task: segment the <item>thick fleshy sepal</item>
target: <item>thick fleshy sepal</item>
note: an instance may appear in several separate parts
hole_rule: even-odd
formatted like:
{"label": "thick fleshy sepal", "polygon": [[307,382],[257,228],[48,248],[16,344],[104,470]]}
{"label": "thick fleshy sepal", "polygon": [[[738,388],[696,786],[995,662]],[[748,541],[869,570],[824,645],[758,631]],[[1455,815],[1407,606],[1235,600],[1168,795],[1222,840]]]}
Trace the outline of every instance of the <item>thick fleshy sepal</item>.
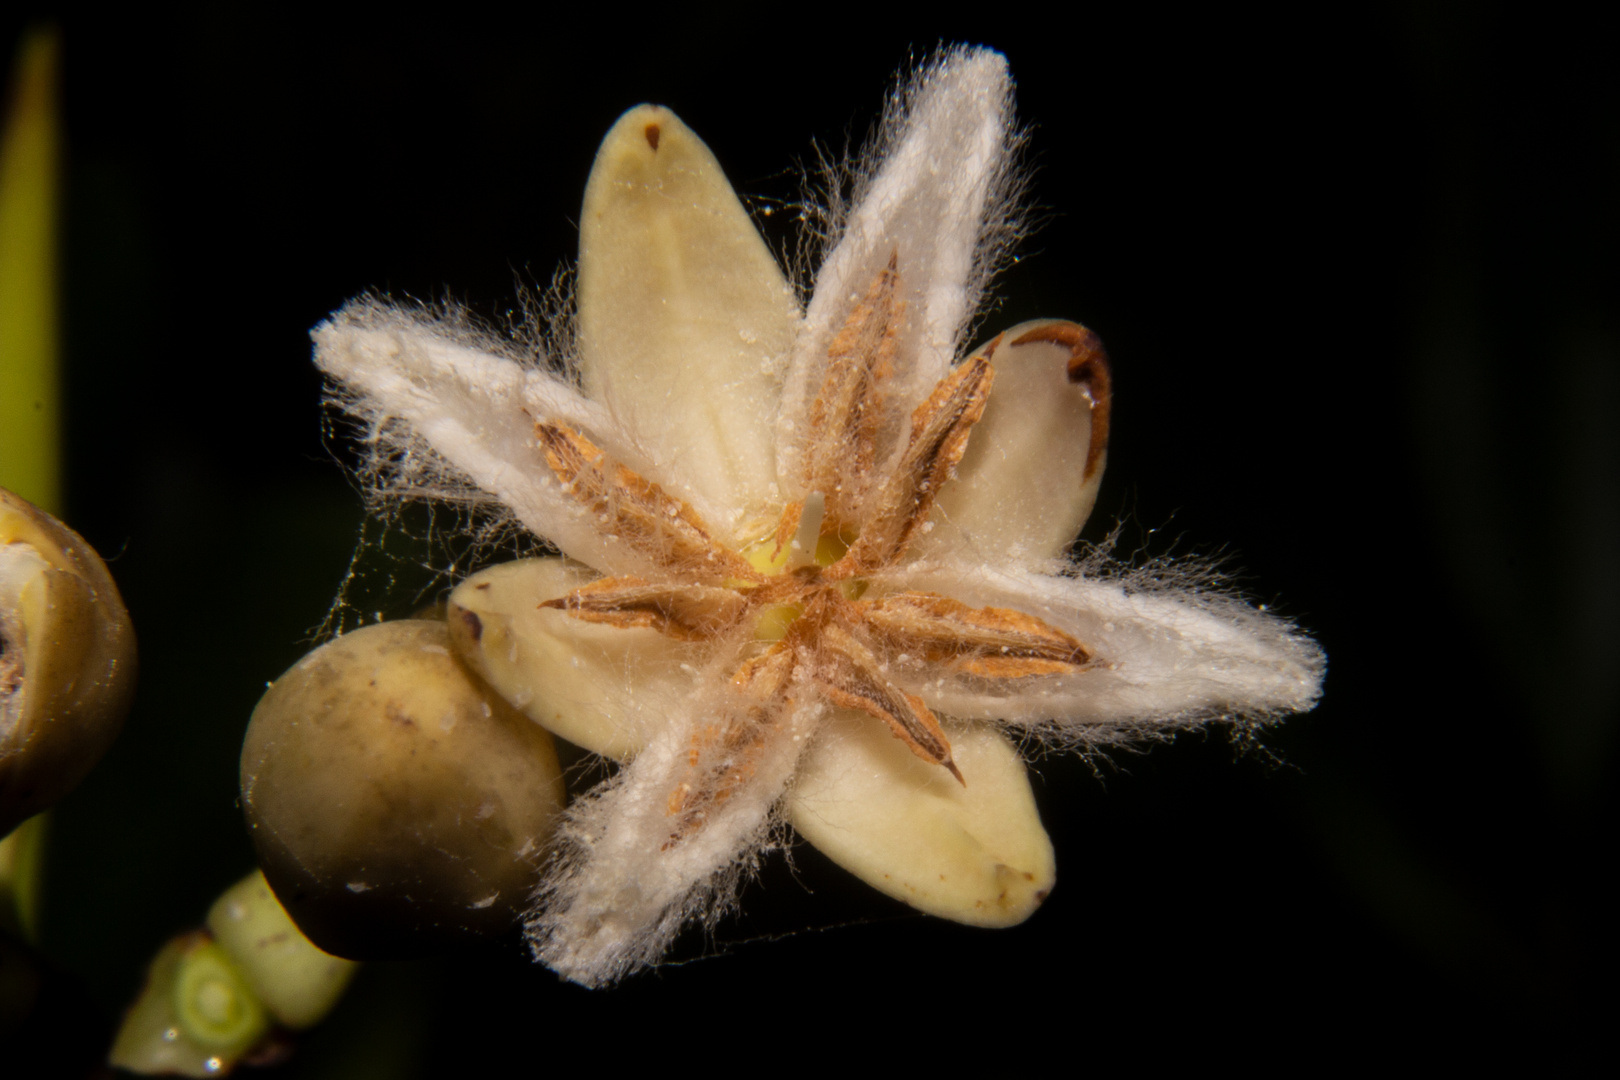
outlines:
{"label": "thick fleshy sepal", "polygon": [[567,596],[594,579],[592,572],[560,559],[538,559],[499,564],[469,578],[450,594],[448,612],[452,646],[460,657],[501,696],[528,717],[569,742],[619,760],[638,752],[672,707],[692,688],[692,677],[680,667],[687,657],[679,645],[651,626],[624,627],[587,622],[541,604]]}
{"label": "thick fleshy sepal", "polygon": [[834,861],[880,891],[927,913],[976,926],[1007,927],[1026,920],[1050,892],[1055,880],[1054,852],[1037,813],[1023,760],[1004,736],[984,725],[947,722],[946,731],[965,785],[928,764],[864,715],[840,711],[825,721],[814,745],[804,759],[785,803],[786,815],[798,832]]}
{"label": "thick fleshy sepal", "polygon": [[931,518],[934,527],[913,546],[917,554],[949,553],[969,559],[1009,559],[1023,566],[1038,566],[1064,553],[1077,537],[1094,504],[1105,466],[1111,395],[1107,356],[1095,334],[1081,325],[1056,319],[1022,323],[993,338],[973,354],[988,359],[995,373],[994,387],[952,481],[941,490]]}
{"label": "thick fleshy sepal", "polygon": [[692,502],[733,541],[751,522],[769,517],[776,474],[774,424],[785,362],[800,314],[792,290],[707,146],[668,109],[645,104],[627,112],[603,140],[587,188],[581,220],[579,279],[579,351],[585,390],[632,430],[665,476],[679,478],[678,496]]}

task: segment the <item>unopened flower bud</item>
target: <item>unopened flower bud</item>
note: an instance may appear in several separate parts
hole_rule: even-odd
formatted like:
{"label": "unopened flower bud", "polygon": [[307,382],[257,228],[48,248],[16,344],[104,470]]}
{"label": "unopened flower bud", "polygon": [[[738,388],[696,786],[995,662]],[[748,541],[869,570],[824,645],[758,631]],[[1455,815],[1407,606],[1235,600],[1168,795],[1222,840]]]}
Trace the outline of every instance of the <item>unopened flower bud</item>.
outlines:
{"label": "unopened flower bud", "polygon": [[0,836],[61,798],[83,779],[116,737],[127,713],[135,682],[135,640],[129,617],[104,562],[83,539],[60,522],[11,492],[0,489]]}
{"label": "unopened flower bud", "polygon": [[242,800],[265,876],[298,926],[323,951],[353,959],[396,958],[503,931],[515,924],[536,882],[537,864],[564,801],[564,788],[551,736],[496,696],[452,655],[444,623],[404,620],[371,626],[331,641],[302,660],[272,685],[254,712],[244,744],[241,766]]}
{"label": "unopened flower bud", "polygon": [[207,927],[221,947],[231,957],[256,996],[279,1024],[294,1029],[308,1028],[323,1019],[343,993],[358,966],[351,962],[322,952],[301,933],[271,891],[261,871],[255,871],[221,895],[208,911]]}

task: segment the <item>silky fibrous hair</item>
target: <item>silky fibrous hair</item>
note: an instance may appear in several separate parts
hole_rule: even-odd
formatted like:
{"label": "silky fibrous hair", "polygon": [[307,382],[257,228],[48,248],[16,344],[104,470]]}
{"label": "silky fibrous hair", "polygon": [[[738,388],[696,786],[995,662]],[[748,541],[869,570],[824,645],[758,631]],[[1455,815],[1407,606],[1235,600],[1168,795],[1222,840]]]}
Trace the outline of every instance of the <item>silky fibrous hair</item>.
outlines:
{"label": "silky fibrous hair", "polygon": [[[387,414],[364,394],[328,378],[323,399],[322,442],[343,467],[364,503],[366,517],[331,607],[311,637],[319,642],[363,625],[431,606],[461,578],[491,562],[556,553],[554,546],[519,523],[509,507],[477,485],[447,460],[405,419]],[[575,305],[573,268],[565,265],[542,287],[520,277],[516,283],[517,303],[501,325],[481,319],[463,304],[447,298],[434,303],[368,293],[350,303],[392,312],[401,319],[429,327],[436,336],[574,380]]]}
{"label": "silky fibrous hair", "polygon": [[[913,53],[894,79],[878,122],[853,152],[848,137],[838,151],[819,143],[812,145],[813,163],[806,169],[801,187],[800,219],[804,224],[793,266],[793,280],[805,302],[814,286],[814,274],[806,278],[801,269],[818,267],[844,236],[852,210],[861,205],[881,167],[905,132],[908,119],[933,77],[974,50],[964,46],[940,46],[920,60]],[[970,339],[994,302],[988,286],[1012,261],[1015,249],[1034,230],[1035,220],[1027,202],[1031,172],[1025,160],[1029,131],[1014,119],[1013,87],[1009,82],[1001,105],[1006,117],[1003,153],[989,179],[986,203],[966,291],[979,301],[965,324],[958,329],[959,340]]]}

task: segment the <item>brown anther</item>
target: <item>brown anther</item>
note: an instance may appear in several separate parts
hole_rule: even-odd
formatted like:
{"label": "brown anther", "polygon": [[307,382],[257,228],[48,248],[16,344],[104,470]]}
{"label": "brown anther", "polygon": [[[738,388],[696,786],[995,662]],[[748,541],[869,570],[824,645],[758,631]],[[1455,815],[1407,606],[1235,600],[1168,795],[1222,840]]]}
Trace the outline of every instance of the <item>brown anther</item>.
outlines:
{"label": "brown anther", "polygon": [[741,556],[717,541],[693,508],[623,465],[613,463],[584,435],[566,424],[539,422],[535,426],[546,461],[567,494],[604,520],[608,530],[652,562],[714,584],[729,578],[760,581],[761,575]]}
{"label": "brown anther", "polygon": [[829,345],[826,374],[810,412],[810,440],[805,449],[805,491],[822,491],[828,499],[824,528],[834,528],[854,522],[876,461],[878,436],[885,418],[882,384],[891,376],[906,304],[899,298],[898,252],[894,252],[885,269],[878,273]]}
{"label": "brown anther", "polygon": [[922,699],[898,688],[885,677],[874,654],[859,640],[837,625],[829,625],[822,630],[815,679],[829,701],[839,706],[865,712],[885,722],[896,737],[900,739],[919,757],[933,764],[944,765],[965,787],[965,780],[952,760],[949,742],[935,718]]}
{"label": "brown anther", "polygon": [[734,590],[713,586],[652,583],[640,578],[629,576],[598,580],[559,598],[542,602],[538,607],[564,610],[576,619],[626,628],[647,626],[678,640],[708,640],[725,632],[741,617],[749,602]]}
{"label": "brown anther", "polygon": [[972,427],[981,417],[995,376],[989,360],[982,355],[969,358],[941,380],[930,396],[914,411],[909,442],[896,468],[869,501],[862,533],[842,560],[829,569],[828,576],[834,580],[863,575],[893,564],[903,553],[915,531],[927,520],[939,491],[963,456]]}

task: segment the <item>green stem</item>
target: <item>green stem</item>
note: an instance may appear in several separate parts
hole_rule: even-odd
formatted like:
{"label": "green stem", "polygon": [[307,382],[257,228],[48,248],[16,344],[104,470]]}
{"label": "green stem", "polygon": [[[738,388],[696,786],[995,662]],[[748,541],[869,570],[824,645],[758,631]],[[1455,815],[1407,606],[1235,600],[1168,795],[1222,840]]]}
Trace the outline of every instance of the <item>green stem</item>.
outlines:
{"label": "green stem", "polygon": [[5,128],[0,137],[0,484],[50,513],[61,515],[57,214],[59,189],[59,35],[52,26],[34,27],[22,37],[14,63]]}
{"label": "green stem", "polygon": [[[4,130],[0,134],[0,484],[51,513],[61,514],[58,355],[57,210],[59,186],[59,34],[53,26],[38,26],[22,35],[14,61]],[[25,939],[32,940],[37,918],[44,819],[36,816],[0,840],[0,926],[17,928]]]}

